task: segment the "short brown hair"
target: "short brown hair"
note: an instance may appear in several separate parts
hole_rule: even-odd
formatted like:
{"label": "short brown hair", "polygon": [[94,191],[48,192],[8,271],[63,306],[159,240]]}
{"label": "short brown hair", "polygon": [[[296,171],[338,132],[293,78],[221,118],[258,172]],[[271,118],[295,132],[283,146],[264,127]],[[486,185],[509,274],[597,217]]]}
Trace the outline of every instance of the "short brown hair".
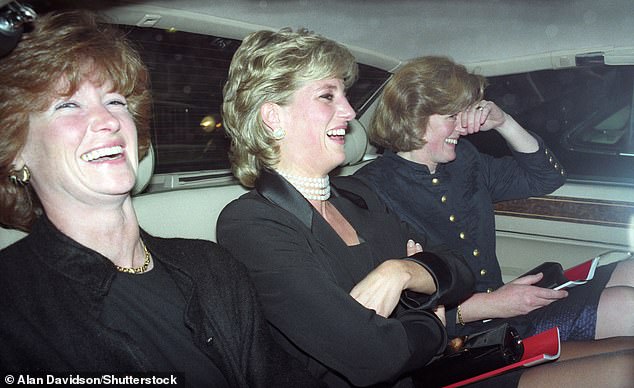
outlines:
{"label": "short brown hair", "polygon": [[226,129],[232,139],[230,155],[234,174],[246,187],[252,187],[262,168],[272,168],[279,160],[279,148],[260,116],[260,107],[266,102],[271,102],[281,105],[287,104],[293,93],[302,87],[306,82],[331,78],[343,78],[346,89],[356,81],[358,69],[355,59],[348,49],[331,40],[304,29],[295,32],[287,27],[278,32],[268,31],[257,31],[246,37],[234,55],[229,70],[228,80],[223,89],[223,120]]}
{"label": "short brown hair", "polygon": [[125,96],[138,131],[139,159],[145,155],[150,145],[149,123],[151,106],[151,97],[148,89],[149,75],[137,52],[124,37],[122,31],[100,19],[92,12],[76,10],[46,14],[37,18],[31,31],[23,35],[22,39],[9,55],[1,59],[0,76],[0,225],[28,231],[33,222],[42,211],[38,197],[30,185],[19,187],[10,182],[9,176],[14,169],[13,162],[25,144],[29,125],[29,113],[44,111],[54,97],[59,78],[63,76],[69,80],[69,86],[66,95],[72,95],[86,76],[87,66],[97,81],[112,81],[114,90]]}
{"label": "short brown hair", "polygon": [[428,56],[411,60],[398,69],[385,86],[369,126],[369,138],[372,143],[396,152],[420,149],[426,143],[423,139],[429,118],[432,114],[452,114],[457,113],[473,103],[482,99],[486,85],[486,80],[483,76],[471,73],[463,66],[446,57]]}

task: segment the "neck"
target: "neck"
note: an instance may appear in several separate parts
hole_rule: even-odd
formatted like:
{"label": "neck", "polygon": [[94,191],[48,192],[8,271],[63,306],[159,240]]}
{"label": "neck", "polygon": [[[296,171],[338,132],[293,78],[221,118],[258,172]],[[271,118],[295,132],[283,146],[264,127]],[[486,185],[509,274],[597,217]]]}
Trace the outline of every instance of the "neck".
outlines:
{"label": "neck", "polygon": [[280,171],[277,172],[296,188],[306,199],[316,201],[325,201],[329,199],[330,195],[330,187],[329,176],[327,175],[320,177],[306,177],[290,174]]}
{"label": "neck", "polygon": [[84,204],[75,204],[71,207],[67,206],[49,206],[43,201],[43,205],[47,216],[56,227],[63,233],[79,243],[101,254],[117,265],[123,267],[135,267],[141,264],[145,257],[140,240],[140,231],[130,196],[124,202],[116,206],[91,206]]}
{"label": "neck", "polygon": [[397,153],[397,155],[409,161],[427,166],[431,174],[434,174],[438,163],[434,163],[428,160],[421,148],[416,150],[408,151],[402,151]]}

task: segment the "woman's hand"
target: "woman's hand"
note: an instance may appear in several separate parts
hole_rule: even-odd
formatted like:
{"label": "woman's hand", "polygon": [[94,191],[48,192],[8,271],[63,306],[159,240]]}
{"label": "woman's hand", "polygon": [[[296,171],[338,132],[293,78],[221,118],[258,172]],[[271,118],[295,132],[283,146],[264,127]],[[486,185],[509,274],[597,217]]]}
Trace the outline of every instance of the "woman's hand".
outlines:
{"label": "woman's hand", "polygon": [[482,131],[487,131],[494,128],[499,132],[513,150],[528,153],[536,152],[539,148],[538,141],[509,115],[491,101],[482,100],[471,105],[463,111],[458,114],[459,124],[456,130],[461,136],[464,136]]}
{"label": "woman's hand", "polygon": [[458,114],[460,122],[458,132],[463,136],[500,127],[507,121],[508,115],[494,103],[490,101],[483,100],[473,104]]}
{"label": "woman's hand", "polygon": [[369,309],[374,310],[377,314],[387,318],[391,314],[398,303],[405,283],[399,265],[398,260],[387,260],[381,264],[372,271],[351,290],[350,295],[365,307]]}
{"label": "woman's hand", "polygon": [[434,311],[434,314],[439,318],[443,325],[444,326],[446,326],[446,322],[445,309],[444,305],[438,305]]}
{"label": "woman's hand", "polygon": [[564,298],[569,294],[564,290],[555,290],[533,286],[537,282],[544,276],[541,273],[520,278],[506,284],[497,290],[489,294],[483,293],[476,294],[463,303],[461,309],[464,322],[467,322],[484,319],[495,318],[507,318],[526,314],[537,309],[548,305],[557,300]]}
{"label": "woman's hand", "polygon": [[418,243],[417,243],[410,239],[411,240],[408,240],[406,248],[408,258],[409,257],[419,252],[423,252],[422,246]]}
{"label": "woman's hand", "polygon": [[548,305],[557,300],[564,298],[569,294],[564,290],[555,290],[533,286],[533,285],[543,278],[542,272],[534,275],[531,275],[519,278],[506,284],[496,291],[491,294],[494,296],[494,304],[500,306],[498,317],[509,317],[526,314],[537,309]]}
{"label": "woman's hand", "polygon": [[[374,310],[378,314],[384,317],[389,317],[399,302],[402,291],[408,288],[411,283],[414,271],[422,270],[426,272],[419,264],[406,260],[395,259],[391,260],[386,260],[374,269],[351,290],[350,295],[366,308]],[[409,256],[422,251],[422,246],[410,239],[407,244],[407,255]]]}

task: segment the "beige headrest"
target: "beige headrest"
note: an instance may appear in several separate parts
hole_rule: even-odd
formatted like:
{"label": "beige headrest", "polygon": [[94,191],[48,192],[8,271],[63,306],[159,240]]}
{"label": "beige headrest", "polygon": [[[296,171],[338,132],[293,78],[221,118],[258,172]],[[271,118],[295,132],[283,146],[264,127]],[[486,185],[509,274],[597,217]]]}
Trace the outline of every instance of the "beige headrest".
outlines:
{"label": "beige headrest", "polygon": [[362,123],[355,118],[348,123],[348,132],[346,133],[344,150],[345,150],[346,157],[341,166],[345,166],[357,163],[362,160],[366,151],[369,142],[367,133]]}
{"label": "beige headrest", "polygon": [[132,195],[140,193],[146,188],[150,181],[153,174],[154,167],[155,161],[155,155],[151,144],[146,155],[139,163],[135,185],[132,190]]}

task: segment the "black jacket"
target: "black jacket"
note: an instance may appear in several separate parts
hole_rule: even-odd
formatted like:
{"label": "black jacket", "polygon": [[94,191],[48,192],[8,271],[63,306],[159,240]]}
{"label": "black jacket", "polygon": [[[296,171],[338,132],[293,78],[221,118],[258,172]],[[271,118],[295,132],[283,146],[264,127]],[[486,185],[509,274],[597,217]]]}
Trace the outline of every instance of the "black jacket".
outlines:
{"label": "black jacket", "polygon": [[[424,365],[446,346],[446,334],[443,326],[432,314],[400,306],[388,320],[365,308],[349,295],[351,288],[384,260],[406,257],[406,240],[411,238],[424,244],[424,237],[410,233],[396,217],[389,213],[371,189],[357,179],[350,177],[332,179],[332,202],[370,247],[374,257],[364,257],[363,261],[351,264],[350,249],[331,227],[297,191],[277,174],[263,170],[256,184],[256,189],[229,204],[220,215],[217,229],[218,241],[247,266],[256,286],[267,318],[283,346],[307,365],[311,371],[332,386],[364,386],[393,380],[408,370]],[[419,261],[435,275],[439,291],[430,297],[409,294],[406,299],[424,308],[461,298],[473,283],[467,265],[457,259],[447,260],[422,256]],[[448,254],[438,246],[437,253]]]}
{"label": "black jacket", "polygon": [[[355,176],[367,182],[399,218],[411,225],[418,231],[427,235],[431,242],[437,244],[444,243],[457,250],[465,257],[476,279],[475,292],[490,292],[503,285],[501,270],[496,254],[496,239],[494,202],[542,195],[552,192],[565,182],[565,174],[559,162],[537,136],[540,145],[539,150],[533,153],[514,152],[512,156],[497,158],[481,153],[467,140],[461,139],[456,148],[457,158],[451,162],[438,165],[435,173],[431,175],[426,165],[409,161],[388,150],[383,155],[356,172]],[[482,330],[484,326],[474,323],[463,327],[455,325],[456,311],[451,309],[447,311],[448,330],[451,335],[462,335]],[[519,328],[524,326],[523,334],[531,330],[529,322],[519,317],[514,324]]]}
{"label": "black jacket", "polygon": [[[133,337],[103,325],[98,319],[105,296],[116,273],[115,265],[100,254],[79,244],[56,229],[46,218],[42,217],[28,236],[0,252],[0,369],[6,372],[118,372],[129,373],[154,371]],[[315,386],[317,382],[305,371],[291,367],[294,361],[273,342],[258,308],[254,290],[242,265],[230,257],[226,251],[210,241],[155,238],[142,231],[142,237],[154,259],[164,264],[187,299],[185,324],[192,329],[195,344],[215,363],[232,387]]]}

